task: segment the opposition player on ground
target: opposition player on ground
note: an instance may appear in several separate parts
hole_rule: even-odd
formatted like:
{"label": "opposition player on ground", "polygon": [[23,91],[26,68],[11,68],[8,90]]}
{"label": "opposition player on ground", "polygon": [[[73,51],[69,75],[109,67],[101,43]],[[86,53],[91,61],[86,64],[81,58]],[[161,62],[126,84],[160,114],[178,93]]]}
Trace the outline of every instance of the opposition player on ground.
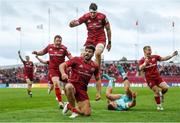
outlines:
{"label": "opposition player on ground", "polygon": [[112,92],[115,79],[114,77],[111,77],[107,74],[102,76],[109,80],[108,86],[106,90],[106,96],[108,100],[108,107],[107,105],[108,110],[114,110],[121,111],[128,110],[130,108],[135,106],[136,104],[136,95],[135,93],[131,91],[130,87],[130,83],[127,77],[127,75],[124,70],[122,66],[120,65],[118,65],[117,68],[119,73],[122,77],[124,81],[124,88],[125,94],[113,94]]}
{"label": "opposition player on ground", "polygon": [[144,58],[143,56],[139,62],[139,70],[144,72],[145,74],[145,78],[148,85],[154,93],[154,97],[157,105],[157,110],[163,110],[163,108],[161,102],[163,102],[164,95],[168,90],[168,86],[166,82],[161,78],[158,70],[157,63],[159,61],[164,61],[168,60],[177,55],[178,55],[178,52],[176,51],[173,52],[173,54],[165,57],[162,57],[158,55],[151,55],[152,51],[150,46],[146,46],[143,48],[144,54]]}
{"label": "opposition player on ground", "polygon": [[51,81],[52,79],[53,85],[54,83],[56,97],[58,98],[60,108],[64,107],[63,106],[62,98],[61,95],[60,84],[60,80],[62,80],[61,78],[61,74],[59,70],[59,65],[65,61],[65,57],[67,56],[70,60],[72,58],[71,54],[63,44],[62,46],[62,37],[60,35],[56,35],[54,38],[54,44],[49,44],[46,48],[41,51],[33,51],[32,53],[38,56],[41,56],[46,54],[49,53],[49,74]]}
{"label": "opposition player on ground", "polygon": [[[67,113],[68,110],[71,110],[72,114],[70,117],[70,118],[74,118],[78,116],[78,114],[84,115],[87,116],[91,115],[91,110],[90,101],[87,92],[87,87],[92,75],[94,75],[97,82],[96,84],[97,92],[96,96],[96,100],[99,100],[101,96],[100,94],[101,90],[101,81],[99,71],[99,67],[97,63],[91,60],[91,59],[93,56],[95,51],[95,47],[91,45],[89,45],[85,47],[85,54],[79,57],[75,57],[64,63],[60,65],[60,70],[62,74],[62,79],[67,80],[68,82],[65,86],[65,90],[67,98],[69,103],[68,103],[64,106],[63,113],[63,114]],[[72,71],[71,76],[69,76],[65,73],[65,69],[70,66]],[[77,106],[75,109],[75,100],[77,102]]]}
{"label": "opposition player on ground", "polygon": [[109,80],[108,86],[106,90],[106,96],[108,100],[108,107],[107,105],[108,110],[112,110],[123,111],[128,110],[130,108],[135,106],[136,104],[136,93],[135,93],[130,90],[130,86],[128,85],[130,85],[128,79],[124,80],[124,82],[125,94],[114,94],[112,93],[113,87],[114,80],[113,82],[113,80]]}
{"label": "opposition player on ground", "polygon": [[27,92],[30,97],[32,97],[32,89],[33,79],[34,69],[34,65],[32,61],[30,61],[30,57],[29,56],[25,56],[25,58],[26,60],[23,59],[19,50],[18,53],[20,59],[24,65],[24,76],[28,86],[27,87]]}
{"label": "opposition player on ground", "polygon": [[94,45],[96,49],[95,53],[96,61],[100,67],[101,61],[101,54],[102,54],[104,49],[106,45],[106,37],[104,29],[105,27],[107,34],[108,42],[107,46],[107,50],[110,51],[111,47],[111,31],[109,22],[107,18],[103,13],[97,12],[97,8],[98,8],[96,4],[95,3],[91,3],[89,7],[89,12],[85,14],[77,20],[72,20],[69,25],[70,27],[74,27],[79,25],[83,23],[85,23],[86,27],[87,27],[88,33],[87,39],[84,45],[85,46],[90,45]]}

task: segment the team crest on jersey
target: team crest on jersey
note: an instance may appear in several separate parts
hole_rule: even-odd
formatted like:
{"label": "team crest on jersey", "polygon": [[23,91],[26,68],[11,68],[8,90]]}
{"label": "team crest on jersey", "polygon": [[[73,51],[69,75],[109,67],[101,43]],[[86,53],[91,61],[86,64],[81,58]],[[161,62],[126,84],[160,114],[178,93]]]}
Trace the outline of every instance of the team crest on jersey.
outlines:
{"label": "team crest on jersey", "polygon": [[152,58],[152,62],[155,62],[155,58]]}
{"label": "team crest on jersey", "polygon": [[95,70],[95,68],[91,68],[91,72],[94,72]]}
{"label": "team crest on jersey", "polygon": [[48,50],[52,51],[54,49],[51,48]]}
{"label": "team crest on jersey", "polygon": [[99,20],[97,21],[100,23],[103,21]]}
{"label": "team crest on jersey", "polygon": [[92,20],[88,20],[87,23],[90,23],[91,21]]}
{"label": "team crest on jersey", "polygon": [[62,49],[60,49],[60,51],[65,51]]}

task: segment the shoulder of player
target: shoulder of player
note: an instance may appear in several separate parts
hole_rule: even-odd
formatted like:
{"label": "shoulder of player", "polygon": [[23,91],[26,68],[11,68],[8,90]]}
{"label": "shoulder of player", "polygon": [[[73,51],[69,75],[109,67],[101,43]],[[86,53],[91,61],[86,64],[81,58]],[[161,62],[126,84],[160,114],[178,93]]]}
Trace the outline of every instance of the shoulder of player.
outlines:
{"label": "shoulder of player", "polygon": [[89,18],[90,16],[90,12],[86,13],[81,17]]}
{"label": "shoulder of player", "polygon": [[145,60],[145,58],[143,57],[138,61],[140,62]]}
{"label": "shoulder of player", "polygon": [[66,50],[68,48],[66,46],[61,44],[61,48]]}
{"label": "shoulder of player", "polygon": [[72,61],[73,60],[78,62],[83,58],[81,57],[76,56],[71,59],[69,60]]}
{"label": "shoulder of player", "polygon": [[100,12],[97,12],[97,17],[100,18],[105,18],[106,16],[106,15]]}
{"label": "shoulder of player", "polygon": [[158,55],[151,55],[151,58],[157,58],[161,56]]}
{"label": "shoulder of player", "polygon": [[91,65],[97,67],[99,67],[97,63],[95,61],[91,60]]}

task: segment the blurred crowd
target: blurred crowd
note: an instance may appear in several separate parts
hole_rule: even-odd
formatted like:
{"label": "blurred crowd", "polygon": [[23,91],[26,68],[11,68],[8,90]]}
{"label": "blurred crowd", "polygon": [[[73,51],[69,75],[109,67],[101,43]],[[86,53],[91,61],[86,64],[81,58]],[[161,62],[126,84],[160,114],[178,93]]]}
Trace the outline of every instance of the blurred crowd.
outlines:
{"label": "blurred crowd", "polygon": [[[138,63],[135,61],[131,62],[127,62],[127,61],[125,62],[111,62],[103,63],[101,69],[101,74],[111,74],[115,76],[119,76],[119,74],[116,68],[116,67],[118,64],[122,65],[127,73],[128,76],[136,77],[138,72]],[[21,67],[7,68],[0,68],[0,83],[25,83],[24,79],[23,70],[23,66],[19,66]],[[180,65],[178,64],[158,64],[159,71],[162,77],[163,76],[180,76]],[[40,65],[36,65],[36,71],[34,75],[34,81],[35,83],[39,82],[41,83],[45,83],[49,80],[47,78],[48,70],[48,66],[38,64]]]}

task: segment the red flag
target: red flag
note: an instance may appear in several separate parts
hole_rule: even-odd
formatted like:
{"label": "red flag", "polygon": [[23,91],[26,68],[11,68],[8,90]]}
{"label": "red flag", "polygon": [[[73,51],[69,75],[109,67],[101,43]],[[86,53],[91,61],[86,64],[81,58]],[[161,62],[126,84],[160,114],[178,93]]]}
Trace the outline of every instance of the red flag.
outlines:
{"label": "red flag", "polygon": [[138,26],[138,19],[136,22],[136,26]]}
{"label": "red flag", "polygon": [[18,31],[21,31],[21,27],[16,27],[17,32]]}
{"label": "red flag", "polygon": [[174,20],[172,23],[172,27],[176,26],[175,25]]}

